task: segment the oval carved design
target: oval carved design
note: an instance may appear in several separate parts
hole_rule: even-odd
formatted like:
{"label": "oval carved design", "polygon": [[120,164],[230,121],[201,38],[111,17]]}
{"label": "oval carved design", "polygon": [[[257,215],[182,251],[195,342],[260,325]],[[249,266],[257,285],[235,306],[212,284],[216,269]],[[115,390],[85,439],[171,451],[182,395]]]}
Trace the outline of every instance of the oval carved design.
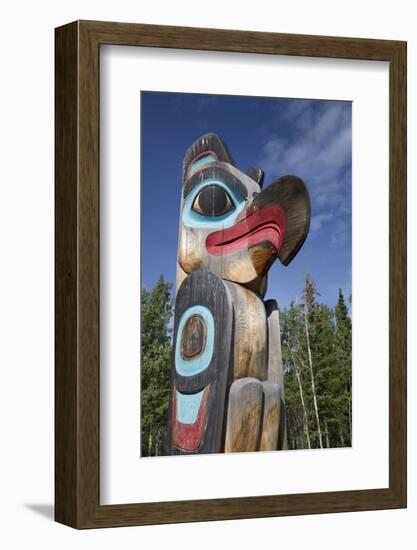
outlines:
{"label": "oval carved design", "polygon": [[188,360],[193,359],[203,353],[206,345],[207,333],[207,328],[204,319],[199,315],[192,315],[186,322],[183,329],[181,337],[180,353],[184,360]]}

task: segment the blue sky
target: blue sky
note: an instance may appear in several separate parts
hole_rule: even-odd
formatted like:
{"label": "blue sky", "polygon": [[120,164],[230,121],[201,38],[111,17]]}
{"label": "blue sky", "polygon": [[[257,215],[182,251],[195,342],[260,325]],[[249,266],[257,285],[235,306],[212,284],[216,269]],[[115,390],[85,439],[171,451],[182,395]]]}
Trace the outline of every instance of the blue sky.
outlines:
{"label": "blue sky", "polygon": [[308,186],[312,202],[312,215],[310,232],[302,249],[290,265],[284,268],[277,260],[270,270],[267,297],[276,299],[281,307],[286,307],[299,296],[306,274],[310,273],[316,282],[321,301],[334,307],[338,296],[338,288],[342,288],[347,300],[351,292],[351,102],[291,99],[151,92],[141,92],[141,141],[142,285],[151,289],[161,273],[168,281],[175,282],[182,161],[186,149],[201,135],[210,131],[216,132],[228,145],[239,169],[245,171],[252,165],[265,170],[265,186],[281,175],[293,174],[302,178]]}

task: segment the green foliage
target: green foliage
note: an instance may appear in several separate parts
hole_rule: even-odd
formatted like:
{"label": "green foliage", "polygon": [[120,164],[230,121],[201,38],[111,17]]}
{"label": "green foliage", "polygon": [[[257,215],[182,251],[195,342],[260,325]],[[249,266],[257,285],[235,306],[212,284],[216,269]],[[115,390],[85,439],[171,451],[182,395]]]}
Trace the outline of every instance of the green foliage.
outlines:
{"label": "green foliage", "polygon": [[142,456],[154,456],[164,454],[168,422],[169,393],[172,349],[170,322],[173,310],[173,303],[170,292],[172,287],[171,283],[166,282],[161,275],[153,290],[149,291],[142,287],[141,300],[141,317],[142,323],[141,346],[141,418]]}
{"label": "green foliage", "polygon": [[338,304],[333,309],[317,301],[319,294],[312,278],[308,274],[301,295],[301,300],[298,304],[292,303],[288,309],[281,311],[280,315],[282,332],[281,336],[283,360],[285,376],[285,395],[287,410],[289,448],[345,447],[351,445],[351,372],[352,352],[351,321],[342,291],[339,290]]}
{"label": "green foliage", "polygon": [[[330,447],[343,447],[351,445],[351,399],[352,327],[348,309],[341,289],[335,307],[331,308],[319,302],[320,295],[311,276],[307,275],[299,301],[291,303],[290,307],[280,312],[282,354],[285,379],[285,399],[287,411],[288,444],[291,449]],[[141,364],[142,456],[153,456],[165,454],[165,444],[167,432],[171,366],[172,358],[172,331],[170,327],[173,310],[172,285],[161,276],[153,290],[142,289],[141,302],[142,311]]]}
{"label": "green foliage", "polygon": [[341,437],[348,441],[351,441],[351,403],[352,399],[351,392],[352,332],[352,325],[351,320],[348,314],[348,309],[345,303],[343,294],[341,289],[339,289],[339,296],[338,303],[335,309],[336,327],[336,340],[335,353],[336,361],[340,368],[339,379],[339,398],[342,403],[343,416],[339,418],[340,431]]}

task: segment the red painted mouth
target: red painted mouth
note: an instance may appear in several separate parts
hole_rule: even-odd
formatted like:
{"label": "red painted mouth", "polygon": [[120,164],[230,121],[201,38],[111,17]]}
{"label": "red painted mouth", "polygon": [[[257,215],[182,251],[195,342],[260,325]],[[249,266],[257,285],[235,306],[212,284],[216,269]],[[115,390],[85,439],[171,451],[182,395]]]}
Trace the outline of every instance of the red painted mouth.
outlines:
{"label": "red painted mouth", "polygon": [[196,420],[193,424],[186,424],[181,422],[177,419],[176,406],[176,396],[175,391],[173,397],[173,411],[172,416],[173,420],[173,442],[176,448],[188,452],[192,452],[197,450],[201,444],[207,416],[207,405],[210,388],[209,384],[204,390],[202,399]]}
{"label": "red painted mouth", "polygon": [[275,248],[278,254],[284,240],[286,227],[286,220],[284,210],[278,206],[269,206],[256,210],[248,210],[243,212],[240,220],[239,217],[237,223],[231,227],[214,232],[208,235],[206,242],[206,248],[211,255],[219,256],[233,253],[242,250],[246,250],[255,245],[266,241],[272,244]]}

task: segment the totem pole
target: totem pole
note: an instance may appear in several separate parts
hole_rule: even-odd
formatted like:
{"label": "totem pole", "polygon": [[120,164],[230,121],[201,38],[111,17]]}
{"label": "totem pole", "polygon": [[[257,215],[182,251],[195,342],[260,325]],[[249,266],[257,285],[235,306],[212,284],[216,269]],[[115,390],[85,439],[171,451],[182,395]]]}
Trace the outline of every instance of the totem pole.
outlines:
{"label": "totem pole", "polygon": [[183,164],[183,182],[180,214],[176,295],[169,425],[168,452],[174,454],[209,453],[286,449],[286,425],[278,307],[275,300],[263,301],[267,286],[267,272],[277,257],[285,267],[293,260],[306,238],[310,220],[310,201],[308,191],[300,178],[290,175],[282,177],[262,190],[264,173],[260,169],[250,168],[246,175],[237,168],[226,144],[215,133],[209,133],[194,142],[186,152]]}

